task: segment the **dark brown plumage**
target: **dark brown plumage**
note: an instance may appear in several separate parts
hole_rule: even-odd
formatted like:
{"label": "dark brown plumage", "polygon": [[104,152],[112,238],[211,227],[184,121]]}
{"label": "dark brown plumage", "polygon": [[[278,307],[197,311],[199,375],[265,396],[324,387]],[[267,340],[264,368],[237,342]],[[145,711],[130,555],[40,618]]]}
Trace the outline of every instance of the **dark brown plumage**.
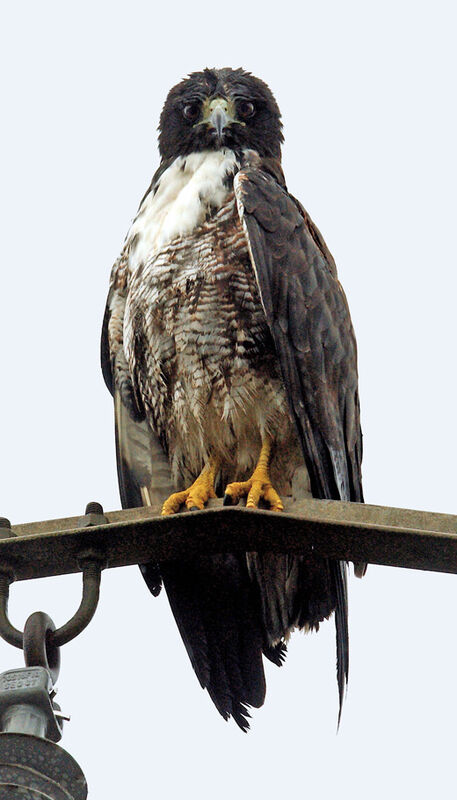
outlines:
{"label": "dark brown plumage", "polygon": [[[162,161],[128,234],[123,252],[113,269],[102,340],[102,357],[105,379],[115,398],[118,469],[123,506],[133,506],[163,500],[173,487],[182,491],[163,506],[167,514],[183,503],[200,508],[218,485],[231,502],[246,484],[250,506],[256,479],[268,497],[300,491],[317,497],[361,501],[361,443],[355,343],[347,303],[337,277],[335,264],[320,234],[300,204],[287,191],[280,164],[281,124],[278,106],[266,84],[240,69],[196,72],[170,91],[161,116],[159,141]],[[200,557],[187,562],[143,566],[143,575],[155,595],[163,579],[178,626],[197,676],[224,717],[231,716],[245,730],[249,706],[260,707],[266,695],[261,653],[279,666],[285,656],[285,640],[293,628],[315,628],[335,610],[340,711],[348,669],[346,564],[329,560],[264,554]]]}

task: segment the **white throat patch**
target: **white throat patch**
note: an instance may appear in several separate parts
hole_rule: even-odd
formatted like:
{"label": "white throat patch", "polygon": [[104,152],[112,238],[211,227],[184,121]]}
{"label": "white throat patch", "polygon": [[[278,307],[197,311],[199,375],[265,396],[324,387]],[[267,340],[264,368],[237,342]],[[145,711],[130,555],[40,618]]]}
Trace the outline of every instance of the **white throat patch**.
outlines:
{"label": "white throat patch", "polygon": [[226,177],[236,172],[238,165],[235,155],[232,150],[224,149],[219,151],[205,151],[177,157],[160,178],[155,192],[150,192],[143,202],[127,236],[127,245],[136,239],[129,258],[129,269],[133,272],[139,264],[143,263],[177,237],[189,234],[199,225],[203,223],[210,207],[217,209],[223,204],[228,192],[225,182]]}

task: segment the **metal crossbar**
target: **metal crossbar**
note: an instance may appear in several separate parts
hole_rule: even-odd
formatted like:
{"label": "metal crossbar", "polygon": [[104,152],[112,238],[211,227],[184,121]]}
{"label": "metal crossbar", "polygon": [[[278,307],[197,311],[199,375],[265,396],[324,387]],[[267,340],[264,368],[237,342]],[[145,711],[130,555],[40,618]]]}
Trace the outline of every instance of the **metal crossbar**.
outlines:
{"label": "metal crossbar", "polygon": [[0,571],[10,570],[15,581],[81,571],[81,554],[89,549],[101,555],[107,567],[118,567],[147,562],[189,557],[199,553],[262,551],[312,554],[351,561],[452,573],[457,573],[457,516],[444,514],[351,503],[308,499],[294,502],[285,500],[285,511],[281,514],[263,510],[248,510],[242,507],[222,507],[220,499],[211,501],[207,510],[161,517],[159,507],[133,509],[106,513],[104,517],[95,515],[81,526],[81,518],[75,517],[12,526],[11,537],[0,540]]}

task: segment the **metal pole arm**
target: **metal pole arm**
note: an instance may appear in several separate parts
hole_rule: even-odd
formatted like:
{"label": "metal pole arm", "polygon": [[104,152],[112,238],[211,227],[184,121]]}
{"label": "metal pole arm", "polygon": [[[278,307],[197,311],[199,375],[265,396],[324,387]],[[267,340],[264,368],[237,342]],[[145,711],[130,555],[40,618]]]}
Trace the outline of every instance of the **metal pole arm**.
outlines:
{"label": "metal pole arm", "polygon": [[[293,502],[285,498],[285,512],[278,513],[262,510],[248,510],[240,506],[222,508],[220,500],[211,500],[207,510],[162,517],[159,508],[142,508],[111,512],[94,518],[90,526],[81,528],[80,517],[60,519],[13,526],[12,537],[0,540],[0,570],[8,568],[16,580],[78,572],[81,568],[79,559],[83,551],[94,547],[106,560],[106,566],[111,567],[188,557],[200,553],[256,551],[311,553],[344,560],[418,569],[457,573],[457,516],[444,514],[351,503],[310,499]],[[97,525],[99,519],[107,521]]]}

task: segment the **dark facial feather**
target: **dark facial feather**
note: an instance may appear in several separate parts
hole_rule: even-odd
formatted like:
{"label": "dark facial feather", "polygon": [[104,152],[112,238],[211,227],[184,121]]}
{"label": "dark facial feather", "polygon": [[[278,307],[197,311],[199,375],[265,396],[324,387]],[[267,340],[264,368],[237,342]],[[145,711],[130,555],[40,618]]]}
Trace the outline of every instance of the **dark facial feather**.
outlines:
{"label": "dark facial feather", "polygon": [[[273,95],[267,84],[240,68],[235,70],[225,68],[220,70],[206,69],[201,72],[195,72],[171,89],[168,95],[160,118],[159,131],[159,149],[163,160],[195,152],[222,147],[228,147],[238,152],[246,148],[257,151],[261,156],[280,159],[283,137],[280,111]],[[217,141],[206,124],[198,124],[198,119],[187,119],[184,110],[188,106],[195,103],[202,108],[205,100],[221,97],[234,101],[235,108],[240,108],[240,104],[248,102],[254,105],[255,113],[247,118],[241,115],[225,129],[222,142]]]}

